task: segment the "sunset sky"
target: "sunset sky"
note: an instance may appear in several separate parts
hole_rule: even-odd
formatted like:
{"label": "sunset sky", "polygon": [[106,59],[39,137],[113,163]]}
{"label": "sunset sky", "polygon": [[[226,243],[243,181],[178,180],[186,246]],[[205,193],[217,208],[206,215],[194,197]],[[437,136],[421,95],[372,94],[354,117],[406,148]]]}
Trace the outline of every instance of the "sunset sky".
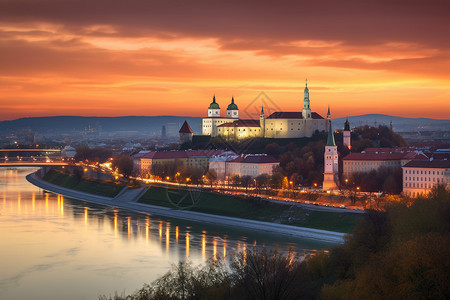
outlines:
{"label": "sunset sky", "polygon": [[157,115],[204,116],[214,93],[224,113],[233,95],[241,111],[247,109],[262,90],[281,109],[287,111],[301,110],[305,78],[308,78],[312,110],[324,115],[330,104],[333,118],[370,113],[377,113],[408,117],[450,118],[450,0],[373,1],[356,0],[294,1],[256,1],[88,0],[0,0],[0,120],[9,120],[22,117],[68,115],[94,116]]}

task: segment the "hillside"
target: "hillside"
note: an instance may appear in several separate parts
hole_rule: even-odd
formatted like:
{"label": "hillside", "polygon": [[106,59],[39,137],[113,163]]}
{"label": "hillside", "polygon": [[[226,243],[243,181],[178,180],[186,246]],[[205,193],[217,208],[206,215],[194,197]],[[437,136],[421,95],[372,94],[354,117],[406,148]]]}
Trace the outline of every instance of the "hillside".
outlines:
{"label": "hillside", "polygon": [[85,131],[88,127],[95,131],[108,132],[131,131],[146,133],[151,132],[160,133],[163,125],[171,124],[177,134],[179,129],[186,119],[194,132],[199,133],[201,129],[201,118],[197,117],[163,116],[135,116],[113,117],[92,117],[70,116],[56,116],[54,117],[37,117],[25,118],[9,121],[4,121],[0,122],[0,131],[6,133],[11,132],[15,132],[23,130],[30,130],[34,132],[43,133],[51,132],[54,133],[71,133],[79,131]]}
{"label": "hillside", "polygon": [[[353,116],[349,116],[348,118],[351,128],[366,125],[374,126],[385,125],[389,126],[392,121],[393,129],[396,132],[406,132],[429,131],[450,131],[450,119],[446,119],[442,120],[438,119],[422,118],[409,118],[385,115],[381,114],[365,114],[367,115]],[[337,118],[332,121],[334,129],[342,129],[347,118]]]}
{"label": "hillside", "polygon": [[[141,133],[161,133],[161,129],[164,124],[168,130],[177,131],[186,119],[196,134],[201,134],[201,117],[165,116],[133,116],[111,117],[92,117],[70,116],[55,116],[53,117],[38,117],[24,118],[7,121],[0,121],[0,131],[3,133],[15,132],[29,130],[39,133],[71,133],[83,131],[89,128],[95,131],[108,132],[116,132],[131,131]],[[352,116],[348,117],[351,127],[356,127],[364,125],[389,125],[392,120],[394,131],[399,132],[434,131],[450,131],[450,120],[442,120],[423,118],[408,118],[377,114],[366,114],[368,115]],[[346,118],[333,119],[333,128],[337,129],[343,128]]]}

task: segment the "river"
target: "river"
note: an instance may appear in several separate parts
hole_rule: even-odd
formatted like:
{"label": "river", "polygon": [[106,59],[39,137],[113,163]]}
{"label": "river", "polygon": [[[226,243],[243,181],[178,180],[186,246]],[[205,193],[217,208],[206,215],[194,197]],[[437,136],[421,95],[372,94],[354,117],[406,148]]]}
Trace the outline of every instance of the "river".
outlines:
{"label": "river", "polygon": [[274,235],[247,230],[232,229],[225,227],[207,225],[120,210],[88,203],[45,192],[27,182],[25,176],[36,169],[20,168],[16,170],[0,169],[0,299],[97,299],[100,294],[113,295],[115,291],[128,294],[159,277],[168,271],[171,265],[183,260],[190,260],[194,265],[201,264],[209,259],[230,260],[235,253],[254,246],[272,249],[276,248],[286,252],[291,249],[300,254],[311,252],[327,248],[331,244],[315,241]]}

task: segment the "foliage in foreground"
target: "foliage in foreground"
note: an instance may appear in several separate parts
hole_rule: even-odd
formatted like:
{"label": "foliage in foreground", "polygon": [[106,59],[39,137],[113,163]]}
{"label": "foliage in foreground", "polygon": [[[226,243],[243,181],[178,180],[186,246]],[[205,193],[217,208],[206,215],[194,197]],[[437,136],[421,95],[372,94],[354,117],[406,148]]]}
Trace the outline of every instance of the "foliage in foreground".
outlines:
{"label": "foliage in foreground", "polygon": [[332,248],[329,252],[322,252],[306,260],[301,260],[292,254],[286,256],[276,252],[254,249],[238,254],[234,262],[227,266],[212,262],[203,268],[194,268],[190,264],[182,262],[161,278],[128,296],[100,297],[101,300],[114,299],[142,300],[149,299],[450,299],[450,220],[450,193],[440,186],[427,197],[393,204],[387,208],[386,212],[368,211],[365,218],[355,229],[344,245]]}

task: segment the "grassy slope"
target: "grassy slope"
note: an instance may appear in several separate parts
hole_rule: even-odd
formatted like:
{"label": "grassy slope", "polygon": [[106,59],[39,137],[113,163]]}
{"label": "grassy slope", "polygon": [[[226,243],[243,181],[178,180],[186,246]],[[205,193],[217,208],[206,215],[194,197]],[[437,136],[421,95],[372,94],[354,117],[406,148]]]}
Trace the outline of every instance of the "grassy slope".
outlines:
{"label": "grassy slope", "polygon": [[195,211],[226,216],[244,218],[292,225],[313,228],[342,232],[351,232],[355,225],[362,217],[358,214],[315,211],[295,206],[270,202],[256,198],[244,198],[207,192],[200,192],[161,187],[152,186],[142,197],[138,202],[142,203],[174,208],[178,208]]}
{"label": "grassy slope", "polygon": [[63,187],[79,191],[107,197],[112,197],[116,196],[125,185],[123,184],[117,184],[113,182],[92,180],[88,180],[83,178],[79,181],[73,176],[54,170],[50,170],[44,177],[43,179],[53,184]]}

